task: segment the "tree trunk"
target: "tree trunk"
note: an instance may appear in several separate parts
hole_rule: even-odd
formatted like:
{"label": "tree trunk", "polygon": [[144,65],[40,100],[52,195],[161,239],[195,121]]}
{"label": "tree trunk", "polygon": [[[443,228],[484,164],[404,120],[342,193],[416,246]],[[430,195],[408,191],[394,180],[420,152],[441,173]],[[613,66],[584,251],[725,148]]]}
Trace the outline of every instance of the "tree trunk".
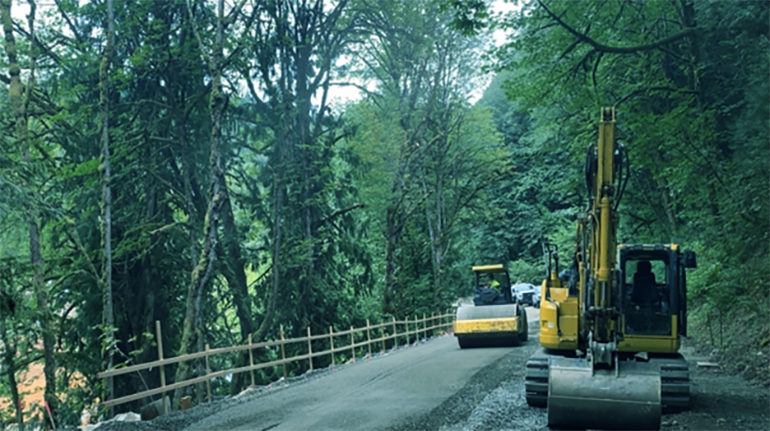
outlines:
{"label": "tree trunk", "polygon": [[443,259],[445,252],[445,246],[444,242],[445,232],[445,226],[443,222],[445,214],[444,212],[443,191],[444,184],[443,157],[439,160],[437,176],[436,197],[436,233],[434,251],[434,309],[438,310],[441,303],[442,275],[443,267]]}
{"label": "tree trunk", "polygon": [[[29,245],[31,262],[33,270],[32,284],[37,302],[38,317],[43,339],[45,388],[44,399],[55,421],[58,402],[56,391],[54,347],[55,339],[51,326],[51,315],[48,304],[48,295],[43,275],[43,260],[40,245],[40,235],[38,223],[39,216],[37,206],[38,197],[34,184],[30,184],[32,178],[26,178],[23,184],[27,192],[27,219],[29,230]],[[29,164],[30,159],[27,109],[34,84],[34,76],[36,57],[35,43],[31,43],[30,58],[30,75],[26,92],[23,88],[20,77],[20,67],[17,56],[11,10],[12,0],[3,0],[0,4],[0,17],[2,21],[6,44],[6,51],[8,58],[10,81],[8,96],[14,116],[16,140],[22,153],[23,164]],[[30,38],[34,38],[35,2],[30,0],[30,11],[28,17]]]}
{"label": "tree trunk", "polygon": [[669,189],[666,180],[663,178],[658,178],[658,187],[662,200],[669,226],[669,236],[673,242],[677,240],[678,226],[676,218],[676,213],[675,202],[672,202],[669,195]]}
{"label": "tree trunk", "polygon": [[[273,171],[273,195],[274,203],[273,226],[273,246],[271,259],[272,283],[271,294],[267,311],[253,338],[258,342],[264,338],[272,324],[281,280],[280,273],[282,268],[281,261],[282,230],[284,189],[283,180],[283,154],[284,147],[288,147],[287,139],[290,119],[285,111],[276,132]],[[284,103],[284,109],[288,112],[288,107]]]}
{"label": "tree trunk", "polygon": [[[245,262],[241,254],[240,237],[235,222],[231,203],[229,201],[224,204],[223,213],[223,233],[225,245],[225,252],[227,269],[225,273],[230,290],[233,296],[233,303],[236,309],[236,314],[238,318],[242,343],[246,342],[253,331],[252,314],[249,300],[248,287],[245,271]],[[235,373],[231,382],[230,391],[231,395],[236,395],[242,388],[246,373]],[[249,358],[249,351],[244,351],[238,357],[235,367],[241,367],[247,365]]]}
{"label": "tree trunk", "polygon": [[[216,256],[216,247],[218,240],[218,227],[221,208],[227,198],[226,190],[222,190],[223,176],[219,149],[221,141],[221,121],[226,99],[222,93],[222,76],[220,68],[223,54],[224,12],[224,0],[218,0],[218,15],[215,47],[211,56],[207,53],[205,46],[195,30],[202,56],[206,59],[212,78],[210,105],[212,123],[211,136],[211,146],[209,162],[211,171],[210,198],[204,222],[204,240],[198,263],[191,276],[191,281],[188,291],[186,312],[179,355],[189,354],[198,343],[202,327],[200,313],[204,290],[213,275],[213,266]],[[189,378],[189,364],[182,361],[177,369],[175,381],[180,382]],[[183,388],[175,391],[173,405],[178,406],[183,395]],[[190,4],[188,2],[188,12],[192,26],[196,25]]]}
{"label": "tree trunk", "polygon": [[[440,234],[440,199],[441,191],[437,189],[436,196],[436,221],[434,224],[434,218],[431,209],[431,202],[425,202],[425,212],[429,235],[429,243],[431,251],[431,262],[432,266],[434,287],[433,291],[434,295],[434,302],[437,302],[440,274],[440,256],[439,243],[437,239]],[[420,168],[421,180],[424,194],[427,195],[429,191],[427,184],[425,172],[425,168]]]}
{"label": "tree trunk", "polygon": [[51,411],[52,417],[56,420],[55,410],[58,406],[58,400],[56,396],[56,380],[55,376],[56,366],[54,354],[55,337],[52,329],[51,316],[48,301],[48,295],[44,279],[44,263],[41,252],[39,227],[37,221],[39,217],[34,202],[29,211],[29,238],[31,261],[33,268],[33,281],[41,330],[43,339],[44,359],[44,373],[46,384],[44,395],[44,399]]}
{"label": "tree trunk", "polygon": [[386,243],[385,260],[385,281],[384,304],[383,309],[384,313],[396,316],[398,308],[398,297],[400,289],[396,275],[397,269],[397,252],[399,247],[400,237],[399,227],[400,223],[397,219],[398,213],[398,208],[391,204],[386,211],[386,224],[385,239]]}
{"label": "tree trunk", "polygon": [[[106,337],[104,341],[106,348],[103,352],[106,369],[111,369],[114,364],[114,334],[113,329],[115,325],[113,310],[112,286],[111,219],[110,157],[109,134],[109,69],[114,46],[114,17],[112,0],[107,0],[108,16],[107,41],[100,65],[99,74],[102,138],[102,166],[103,170],[102,185],[102,223],[101,223],[103,247],[102,276],[101,283],[103,298],[103,323]],[[114,378],[109,376],[106,387],[106,396],[102,399],[114,399]],[[114,409],[110,408],[108,417],[112,417]]]}
{"label": "tree trunk", "polygon": [[[274,175],[274,225],[272,259],[272,290],[268,310],[256,334],[256,340],[260,340],[264,337],[272,323],[280,284],[280,278],[281,262],[280,257],[282,234],[281,236],[282,224],[283,190],[282,177],[280,169]],[[280,150],[276,161],[279,168],[280,167],[281,159]]]}
{"label": "tree trunk", "polygon": [[15,343],[7,336],[7,329],[5,325],[5,315],[0,320],[0,341],[2,341],[4,348],[4,371],[8,377],[8,383],[11,393],[11,402],[13,403],[19,430],[24,431],[24,423],[23,412],[18,387],[18,383],[16,379],[16,368],[15,359],[17,351]]}

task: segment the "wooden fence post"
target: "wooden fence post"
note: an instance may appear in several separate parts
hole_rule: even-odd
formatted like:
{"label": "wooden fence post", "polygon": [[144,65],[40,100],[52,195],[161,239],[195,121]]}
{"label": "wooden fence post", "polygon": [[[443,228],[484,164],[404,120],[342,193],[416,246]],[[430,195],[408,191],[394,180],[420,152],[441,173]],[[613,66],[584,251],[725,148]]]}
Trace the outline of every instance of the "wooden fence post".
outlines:
{"label": "wooden fence post", "polygon": [[406,316],[405,319],[404,323],[405,329],[404,327],[405,333],[404,332],[405,338],[405,348],[408,348],[410,344],[409,339],[409,332],[410,334],[409,328],[409,324],[410,316]]}
{"label": "wooden fence post", "polygon": [[[406,321],[406,341],[410,348],[412,343],[409,342],[410,339],[409,334],[409,318],[407,318]],[[417,316],[414,316],[414,332],[416,338],[417,330]]]}
{"label": "wooden fence post", "polygon": [[[206,374],[207,377],[210,374],[209,357],[208,353],[210,349],[209,350],[209,346],[208,342],[205,346],[206,356],[205,354]],[[211,384],[211,379],[206,379],[207,385],[208,403],[212,403]]]}
{"label": "wooden fence post", "polygon": [[254,387],[255,385],[254,369],[253,368],[254,365],[253,360],[253,351],[251,347],[252,343],[252,334],[248,334],[249,354],[250,363],[251,371],[250,369],[251,381],[251,386]]}
{"label": "wooden fence post", "polygon": [[369,357],[371,357],[372,356],[371,341],[370,327],[370,323],[369,319],[366,320],[367,324],[367,344]]}
{"label": "wooden fence post", "polygon": [[286,367],[286,362],[285,349],[284,340],[285,342],[284,334],[283,325],[280,325],[280,340],[281,342],[280,347],[282,360],[282,364],[283,378],[286,378],[287,374]]}
{"label": "wooden fence post", "polygon": [[423,313],[423,339],[426,339],[427,337],[427,322],[426,315],[427,314]]}
{"label": "wooden fence post", "polygon": [[329,331],[330,346],[331,358],[332,361],[331,364],[333,367],[335,364],[334,348],[333,333],[333,328],[330,324]]}
{"label": "wooden fence post", "polygon": [[432,312],[431,317],[431,323],[430,327],[431,331],[431,337],[435,335],[436,331],[435,330],[435,312]]}
{"label": "wooden fence post", "polygon": [[356,359],[355,352],[355,338],[352,324],[350,327],[351,351],[352,362],[355,363]]}
{"label": "wooden fence post", "polygon": [[308,346],[308,351],[309,367],[309,371],[313,371],[312,347],[311,332],[311,331],[310,327],[307,328],[307,332],[308,342],[307,340]]}
{"label": "wooden fence post", "polygon": [[392,317],[393,337],[394,341],[393,348],[394,351],[397,348],[398,344],[397,332],[397,328],[396,324],[395,317]]}
{"label": "wooden fence post", "polygon": [[[160,323],[157,319],[155,323],[156,329],[156,341],[158,352],[158,357],[160,361],[163,361],[163,352],[161,331],[161,327]],[[163,411],[164,415],[168,413],[168,407],[166,401],[166,392],[164,391],[161,395],[162,399]],[[161,363],[160,368],[161,388],[166,386],[164,367]]]}
{"label": "wooden fence post", "polygon": [[386,349],[386,339],[385,341],[386,328],[384,320],[381,319],[380,328],[380,334],[382,342],[382,349],[381,353],[384,353]]}
{"label": "wooden fence post", "polygon": [[[417,337],[417,316],[414,316],[414,330],[415,340]],[[412,343],[409,343],[410,338],[408,334],[405,341],[410,345],[410,348]],[[406,326],[408,330],[409,328],[409,319],[406,319]],[[405,333],[409,334],[409,330]]]}

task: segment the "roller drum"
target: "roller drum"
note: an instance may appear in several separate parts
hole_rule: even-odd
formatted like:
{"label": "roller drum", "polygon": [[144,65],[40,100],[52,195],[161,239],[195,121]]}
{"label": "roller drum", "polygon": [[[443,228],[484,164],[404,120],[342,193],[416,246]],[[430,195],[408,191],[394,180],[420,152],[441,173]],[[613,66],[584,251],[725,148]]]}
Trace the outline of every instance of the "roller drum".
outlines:
{"label": "roller drum", "polygon": [[517,317],[518,313],[518,305],[514,304],[503,304],[499,305],[486,305],[478,306],[464,305],[458,308],[456,312],[456,319],[460,321],[467,320],[506,318]]}
{"label": "roller drum", "polygon": [[518,314],[519,310],[517,304],[498,304],[494,305],[474,306],[462,306],[457,309],[454,331],[456,337],[461,348],[479,347],[514,346],[520,344],[522,337],[518,330],[520,323]]}

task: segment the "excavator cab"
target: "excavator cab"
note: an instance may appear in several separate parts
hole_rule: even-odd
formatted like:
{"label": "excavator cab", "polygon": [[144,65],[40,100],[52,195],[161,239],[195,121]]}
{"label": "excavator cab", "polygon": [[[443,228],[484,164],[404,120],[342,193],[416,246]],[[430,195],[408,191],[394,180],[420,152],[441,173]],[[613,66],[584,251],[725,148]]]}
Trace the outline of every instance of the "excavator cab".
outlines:
{"label": "excavator cab", "polygon": [[686,274],[685,269],[695,267],[695,253],[690,251],[681,252],[676,244],[620,244],[618,248],[618,273],[621,280],[620,304],[623,311],[622,321],[623,340],[619,346],[619,351],[637,352],[641,350],[653,353],[675,353],[679,347],[679,336],[686,336]]}

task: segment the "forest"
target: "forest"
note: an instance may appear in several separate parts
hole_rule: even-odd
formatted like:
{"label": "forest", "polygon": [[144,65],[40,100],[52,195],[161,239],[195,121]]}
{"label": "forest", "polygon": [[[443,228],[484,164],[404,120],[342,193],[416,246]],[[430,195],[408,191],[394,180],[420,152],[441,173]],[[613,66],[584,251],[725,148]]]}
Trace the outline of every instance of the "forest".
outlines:
{"label": "forest", "polygon": [[[630,151],[630,181],[620,206],[620,241],[634,243],[677,243],[698,253],[698,267],[688,279],[690,336],[745,376],[768,385],[770,373],[761,355],[770,345],[767,292],[770,275],[770,4],[756,1],[610,1],[518,0],[501,14],[489,0],[0,0],[4,41],[0,57],[0,376],[0,425],[44,420],[43,406],[25,406],[18,388],[24,371],[36,362],[44,365],[44,399],[59,424],[79,424],[81,411],[95,401],[159,387],[158,369],[100,381],[99,371],[156,360],[155,320],[162,324],[165,357],[243,343],[277,338],[280,327],[290,337],[407,316],[445,312],[458,297],[469,296],[472,264],[505,263],[515,280],[538,284],[545,274],[541,246],[546,239],[567,251],[574,242],[574,215],[588,205],[582,177],[586,147],[596,140],[600,106],[615,106],[619,140]],[[218,395],[236,394],[248,385],[242,373],[213,386]],[[180,381],[201,371],[192,364],[166,371],[171,381]],[[119,406],[114,412],[139,409],[139,401]],[[241,365],[249,356],[234,355],[226,360]]]}

